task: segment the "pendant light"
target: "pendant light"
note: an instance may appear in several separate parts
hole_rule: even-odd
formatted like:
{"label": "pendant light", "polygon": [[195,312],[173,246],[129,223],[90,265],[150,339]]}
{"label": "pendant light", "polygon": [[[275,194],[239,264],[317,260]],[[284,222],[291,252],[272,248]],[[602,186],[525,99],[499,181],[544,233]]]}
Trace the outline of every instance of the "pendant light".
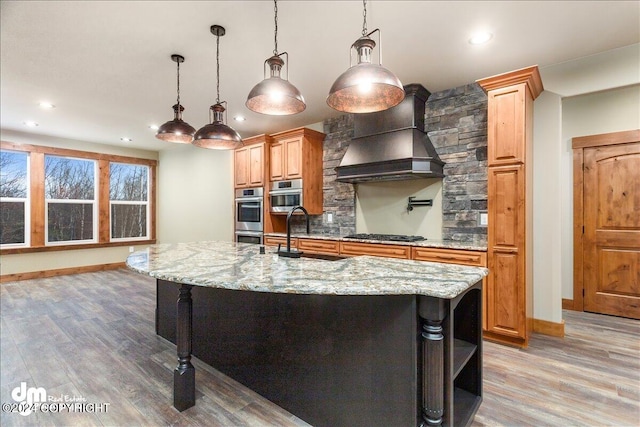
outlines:
{"label": "pendant light", "polygon": [[180,73],[179,75],[180,64],[185,61],[184,57],[178,54],[171,54],[171,60],[177,63],[177,103],[173,106],[174,114],[174,119],[165,123],[159,127],[156,133],[156,137],[161,140],[176,143],[183,143],[187,144],[192,142],[195,131],[195,129],[187,123],[182,120],[182,112],[184,111],[184,107],[180,104]]}
{"label": "pendant light", "polygon": [[[265,79],[252,88],[248,96],[246,103],[247,108],[258,113],[270,115],[288,115],[300,113],[305,110],[306,106],[304,99],[300,91],[292,84],[288,80],[289,74],[288,61],[289,63],[288,52],[278,53],[277,37],[278,31],[278,15],[277,0],[274,0],[275,42],[275,47],[273,51],[273,56],[264,61],[263,68],[265,75]],[[287,79],[282,79],[280,75],[282,67],[285,63],[281,57],[286,54],[287,72]],[[266,65],[268,65],[270,70],[270,74],[267,78],[266,71]]]}
{"label": "pendant light", "polygon": [[377,29],[367,33],[367,17],[366,0],[362,0],[364,8],[362,36],[352,44],[351,49],[355,49],[357,56],[357,65],[350,65],[349,69],[339,76],[332,86],[326,103],[332,108],[339,111],[350,113],[367,113],[385,110],[399,104],[404,98],[405,93],[401,82],[394,74],[382,66],[382,54],[380,45],[379,64],[372,64],[372,51],[376,44],[369,36],[378,31],[380,44],[381,32]]}
{"label": "pendant light", "polygon": [[196,132],[194,137],[193,144],[201,148],[214,149],[235,149],[242,146],[242,140],[239,134],[233,129],[225,124],[225,108],[222,104],[226,105],[226,101],[220,101],[219,79],[219,41],[220,37],[225,35],[225,30],[222,26],[214,25],[210,27],[210,32],[216,36],[216,62],[217,92],[216,103],[210,107],[210,124],[205,125]]}

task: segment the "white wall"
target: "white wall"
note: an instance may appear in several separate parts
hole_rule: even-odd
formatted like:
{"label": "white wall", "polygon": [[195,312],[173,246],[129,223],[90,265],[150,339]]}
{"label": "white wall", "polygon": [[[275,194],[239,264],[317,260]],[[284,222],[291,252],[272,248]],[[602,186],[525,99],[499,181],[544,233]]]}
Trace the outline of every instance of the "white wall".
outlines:
{"label": "white wall", "polygon": [[[431,240],[440,240],[442,236],[442,179],[418,179],[414,180],[370,183],[361,183],[356,186],[356,233],[373,233],[419,235]],[[407,212],[408,197],[413,196],[419,199],[433,199],[433,207],[415,207],[412,212]]]}
{"label": "white wall", "polygon": [[233,223],[234,198],[233,187],[233,151],[203,149],[188,144],[174,149],[160,152],[158,172],[158,212],[157,235],[158,243],[170,243],[209,240],[233,241]]}
{"label": "white wall", "polygon": [[[0,265],[0,274],[4,275],[46,270],[69,268],[114,263],[124,262],[129,253],[129,246],[116,247],[43,252],[20,254],[2,255]],[[126,146],[113,146],[25,133],[1,129],[0,138],[4,141],[16,143],[38,145],[92,152],[152,159],[158,159],[158,152],[126,148]],[[146,247],[137,245],[136,250]]]}
{"label": "white wall", "polygon": [[563,117],[561,143],[562,148],[561,157],[561,187],[562,207],[561,212],[562,234],[562,298],[573,299],[573,211],[572,203],[573,197],[572,175],[573,171],[571,140],[574,137],[637,129],[640,129],[640,84],[627,87],[562,99],[562,105]]}
{"label": "white wall", "polygon": [[533,179],[533,317],[557,323],[561,321],[562,308],[560,291],[561,287],[561,225],[559,219],[559,211],[562,204],[560,187],[561,175],[560,167],[561,147],[559,143],[562,115],[561,96],[545,90],[534,102]]}

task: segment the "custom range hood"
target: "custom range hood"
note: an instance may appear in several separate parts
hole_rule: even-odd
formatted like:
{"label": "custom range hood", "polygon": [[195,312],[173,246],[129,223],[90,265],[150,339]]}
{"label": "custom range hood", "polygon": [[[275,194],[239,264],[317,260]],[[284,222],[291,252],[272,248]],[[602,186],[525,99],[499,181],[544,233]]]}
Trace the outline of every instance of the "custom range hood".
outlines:
{"label": "custom range hood", "polygon": [[338,181],[352,183],[376,181],[406,180],[410,179],[443,177],[444,162],[440,160],[429,138],[425,132],[425,104],[430,94],[421,84],[410,84],[404,86],[406,97],[398,106],[379,112],[354,115],[354,135],[340,164],[336,169]]}

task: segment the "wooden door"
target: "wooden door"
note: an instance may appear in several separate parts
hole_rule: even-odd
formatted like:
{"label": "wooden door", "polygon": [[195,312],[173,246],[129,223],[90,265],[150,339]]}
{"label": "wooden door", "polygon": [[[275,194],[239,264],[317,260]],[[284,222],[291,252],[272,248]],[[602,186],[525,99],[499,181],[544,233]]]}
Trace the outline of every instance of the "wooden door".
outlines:
{"label": "wooden door", "polygon": [[284,141],[286,145],[285,154],[286,162],[285,160],[286,179],[296,179],[302,177],[302,138],[297,138]]}
{"label": "wooden door", "polygon": [[248,185],[249,173],[248,169],[249,165],[248,158],[248,152],[247,148],[242,148],[236,150],[234,154],[235,180],[235,188],[245,187]]}
{"label": "wooden door", "polygon": [[264,144],[259,144],[257,145],[253,145],[248,148],[249,152],[248,158],[249,166],[249,184],[252,186],[263,186],[263,162]]}
{"label": "wooden door", "polygon": [[488,269],[495,274],[488,275],[486,310],[486,323],[488,331],[512,338],[526,338],[526,293],[523,285],[525,273],[524,235],[525,227],[525,181],[523,164],[510,166],[498,166],[489,168],[488,185],[488,211],[489,215],[488,250]]}
{"label": "wooden door", "polygon": [[583,198],[584,202],[583,273],[584,295],[584,310],[600,313],[640,319],[640,142],[625,144],[584,148],[584,157]]}
{"label": "wooden door", "polygon": [[271,181],[276,181],[285,179],[284,176],[284,163],[283,165],[284,157],[284,147],[282,142],[275,142],[270,145],[270,177]]}

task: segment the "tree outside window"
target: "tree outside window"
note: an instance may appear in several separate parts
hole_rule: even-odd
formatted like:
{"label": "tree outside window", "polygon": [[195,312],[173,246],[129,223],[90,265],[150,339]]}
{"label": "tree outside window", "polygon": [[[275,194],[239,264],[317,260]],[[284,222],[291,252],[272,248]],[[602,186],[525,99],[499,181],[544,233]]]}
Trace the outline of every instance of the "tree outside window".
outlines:
{"label": "tree outside window", "polygon": [[110,205],[111,227],[111,240],[124,239],[146,239],[149,235],[149,166],[128,164],[110,162]]}
{"label": "tree outside window", "polygon": [[45,191],[47,235],[47,243],[64,243],[95,241],[97,221],[95,220],[97,207],[96,196],[96,162],[92,160],[45,155]]}
{"label": "tree outside window", "polygon": [[28,177],[28,153],[2,150],[0,154],[0,243],[3,247],[20,246],[28,245],[29,218]]}

